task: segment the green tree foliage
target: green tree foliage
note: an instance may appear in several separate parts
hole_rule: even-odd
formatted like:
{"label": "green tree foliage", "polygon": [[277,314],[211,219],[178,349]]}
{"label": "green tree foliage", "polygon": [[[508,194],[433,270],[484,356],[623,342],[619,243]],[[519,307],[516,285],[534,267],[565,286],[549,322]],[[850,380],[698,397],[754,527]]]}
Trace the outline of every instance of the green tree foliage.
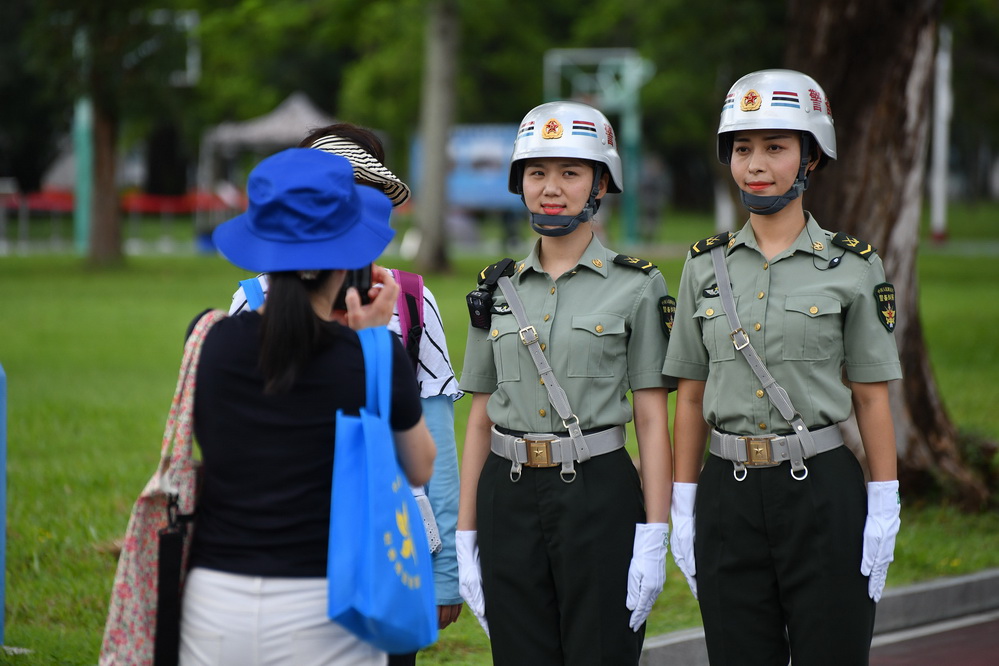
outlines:
{"label": "green tree foliage", "polygon": [[[30,64],[36,91],[49,91],[64,105],[77,93],[81,63],[72,56],[73,37],[82,26],[92,31],[92,66],[101,73],[94,92],[115,103],[125,143],[136,142],[167,123],[176,127],[189,155],[195,155],[202,131],[223,120],[242,120],[266,113],[292,92],[300,89],[331,115],[380,129],[389,140],[391,165],[406,176],[409,143],[417,129],[426,6],[421,0],[145,0],[97,0],[83,4],[70,0],[7,0],[0,17],[15,17],[30,10],[38,20],[20,47],[11,47],[16,40],[0,39],[0,85],[9,82],[20,61]],[[644,149],[664,156],[673,168],[677,189],[693,205],[708,205],[714,125],[726,86],[746,71],[789,64],[782,61],[787,21],[785,3],[768,0],[719,0],[709,3],[627,0],[581,5],[578,1],[458,0],[461,25],[458,70],[456,123],[516,122],[528,109],[543,101],[543,56],[551,48],[632,47],[655,65],[655,74],[641,91]],[[999,28],[999,7],[993,0],[946,0],[944,21],[954,27],[955,137],[965,161],[982,161],[979,146],[999,143],[999,57],[993,38]],[[176,45],[137,57],[155,36],[136,17],[144,11],[182,6],[200,14],[201,81],[191,90],[166,85],[169,71],[177,66]],[[10,119],[19,128],[42,117],[39,113]],[[17,22],[4,20],[0,31],[16,31]],[[134,55],[128,67],[120,59],[128,53]]]}
{"label": "green tree foliage", "polygon": [[156,112],[169,114],[182,100],[171,91],[169,76],[181,60],[177,48],[177,43],[154,13],[170,6],[163,0],[94,0],[85,4],[69,0],[39,0],[31,6],[35,12],[24,37],[34,46],[28,58],[44,89],[63,90],[68,95],[88,97],[92,103],[93,117],[94,172],[88,260],[97,265],[113,265],[122,261],[120,217],[115,181],[120,132],[124,118],[150,117]]}
{"label": "green tree foliage", "polygon": [[7,0],[0,4],[0,99],[5,100],[0,106],[0,176],[17,178],[20,191],[29,192],[40,189],[41,180],[47,167],[57,156],[57,140],[67,127],[72,107],[72,99],[65,91],[42,85],[42,79],[30,66],[30,54],[33,46],[26,33],[33,16],[32,0]]}
{"label": "green tree foliage", "polygon": [[244,0],[225,2],[205,0],[201,7],[200,33],[202,49],[202,77],[198,87],[200,119],[205,126],[225,120],[242,120],[269,112],[293,91],[302,90],[318,105],[326,110],[335,109],[344,71],[356,57],[354,23],[340,15],[344,6],[357,3],[323,2],[288,0]]}
{"label": "green tree foliage", "polygon": [[999,4],[992,0],[947,0],[944,4],[944,12],[941,23],[951,27],[953,36],[953,88],[954,98],[951,136],[956,152],[953,163],[959,164],[961,172],[967,174],[965,195],[971,198],[980,198],[989,192],[989,168],[999,157],[999,49],[995,48],[999,27]]}

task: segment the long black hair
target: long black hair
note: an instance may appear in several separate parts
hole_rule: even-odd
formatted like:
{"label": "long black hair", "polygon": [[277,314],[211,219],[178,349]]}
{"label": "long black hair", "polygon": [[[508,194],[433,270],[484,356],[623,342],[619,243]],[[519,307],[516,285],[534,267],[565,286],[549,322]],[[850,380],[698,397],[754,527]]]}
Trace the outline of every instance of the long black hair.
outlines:
{"label": "long black hair", "polygon": [[[332,270],[323,270],[313,279],[302,279],[298,272],[277,272],[268,274],[269,290],[263,316],[260,367],[265,379],[265,393],[277,393],[289,390],[303,365],[331,334],[335,334],[336,327],[318,317],[313,310],[309,296],[325,284],[332,275]],[[337,123],[314,130],[299,143],[299,147],[309,148],[317,140],[326,136],[337,136],[350,141],[369,153],[378,161],[384,163],[385,155],[383,144],[372,130],[350,123]],[[381,186],[358,179],[361,184]]]}
{"label": "long black hair", "polygon": [[311,294],[323,287],[332,278],[334,270],[321,270],[314,279],[303,279],[298,272],[276,272],[268,274],[269,290],[262,318],[260,357],[260,368],[265,380],[265,393],[279,393],[288,391],[294,383],[300,371],[311,356],[335,334],[336,326],[319,318],[314,310],[310,298]]}

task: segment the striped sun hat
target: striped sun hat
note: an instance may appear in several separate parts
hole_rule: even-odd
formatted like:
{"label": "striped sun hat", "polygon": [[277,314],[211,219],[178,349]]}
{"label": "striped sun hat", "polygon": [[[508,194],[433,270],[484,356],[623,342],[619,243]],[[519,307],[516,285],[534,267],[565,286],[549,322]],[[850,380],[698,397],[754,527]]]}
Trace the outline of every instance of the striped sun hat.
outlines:
{"label": "striped sun hat", "polygon": [[398,207],[407,201],[411,195],[410,188],[368,152],[349,140],[338,136],[331,135],[318,138],[310,147],[346,158],[353,167],[355,178],[377,184],[381,186],[394,207]]}

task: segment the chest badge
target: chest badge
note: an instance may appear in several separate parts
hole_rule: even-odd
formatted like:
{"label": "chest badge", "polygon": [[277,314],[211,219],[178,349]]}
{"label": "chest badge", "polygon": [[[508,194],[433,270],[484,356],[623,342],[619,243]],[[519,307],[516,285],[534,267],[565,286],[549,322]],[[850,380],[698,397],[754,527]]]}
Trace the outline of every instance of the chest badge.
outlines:
{"label": "chest badge", "polygon": [[715,284],[710,287],[702,291],[703,296],[707,298],[719,297],[719,290],[717,284]]}

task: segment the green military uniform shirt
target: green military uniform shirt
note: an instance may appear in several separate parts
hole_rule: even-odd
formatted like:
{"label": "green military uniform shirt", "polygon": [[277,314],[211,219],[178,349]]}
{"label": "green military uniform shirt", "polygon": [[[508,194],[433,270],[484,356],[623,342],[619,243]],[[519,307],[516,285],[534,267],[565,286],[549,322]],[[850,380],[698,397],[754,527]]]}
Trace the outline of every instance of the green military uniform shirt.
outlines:
{"label": "green military uniform shirt", "polygon": [[[632,419],[632,411],[626,391],[671,385],[660,372],[667,348],[668,332],[663,305],[667,298],[667,287],[659,270],[647,262],[633,258],[627,266],[615,262],[615,256],[594,236],[574,269],[554,280],[540,266],[537,243],[528,258],[518,263],[511,279],[543,346],[543,350],[583,429],[624,424]],[[501,291],[496,287],[489,330],[470,327],[459,388],[467,392],[492,393],[487,405],[488,416],[494,423],[515,431],[544,433],[567,431],[550,400],[526,346],[521,342],[518,325]]]}
{"label": "green military uniform shirt", "polygon": [[[851,411],[851,392],[843,382],[843,368],[850,382],[879,382],[902,377],[894,335],[895,311],[893,287],[885,281],[883,265],[873,248],[844,234],[835,235],[842,244],[834,244],[834,234],[823,230],[808,213],[805,227],[792,246],[767,263],[748,223],[728,242],[727,261],[739,320],[770,373],[784,389],[810,429],[844,421]],[[790,428],[771,403],[744,356],[733,346],[710,255],[695,244],[685,263],[680,281],[674,325],[663,374],[673,377],[706,381],[702,411],[706,421],[720,431],[748,435],[789,432]]]}

